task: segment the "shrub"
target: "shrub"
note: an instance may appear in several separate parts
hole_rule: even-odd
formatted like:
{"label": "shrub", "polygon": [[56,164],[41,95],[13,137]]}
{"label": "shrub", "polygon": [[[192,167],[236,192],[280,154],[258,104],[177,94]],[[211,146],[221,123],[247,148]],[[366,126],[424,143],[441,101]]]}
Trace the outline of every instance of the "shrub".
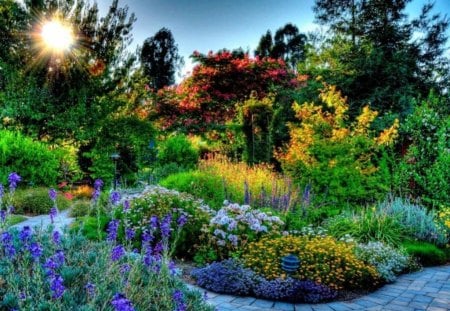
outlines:
{"label": "shrub", "polygon": [[263,212],[257,209],[252,209],[249,205],[229,204],[224,205],[210,221],[209,226],[210,237],[215,245],[220,249],[219,254],[224,257],[230,256],[234,252],[239,252],[249,243],[257,240],[264,235],[280,234],[280,230],[284,223],[278,216],[274,216],[270,213]]}
{"label": "shrub", "polygon": [[[29,188],[27,189],[20,189],[16,191],[13,199],[13,203],[16,213],[32,214],[34,215],[47,214],[53,206],[53,203],[50,199],[48,193],[49,189],[45,188]],[[67,209],[70,206],[71,202],[61,194],[58,194],[56,201],[58,209],[61,210]]]}
{"label": "shrub", "polygon": [[58,152],[54,152],[50,150],[49,146],[43,143],[35,141],[17,132],[13,132],[5,130],[0,130],[0,182],[5,182],[10,172],[14,171],[19,173],[25,183],[30,183],[36,185],[41,185],[50,186],[55,184],[59,175],[59,164]]}
{"label": "shrub", "polygon": [[91,206],[91,202],[87,200],[76,200],[72,205],[70,213],[72,217],[79,217],[86,216],[90,214]]}
{"label": "shrub", "polygon": [[179,191],[188,193],[196,197],[204,200],[209,205],[214,208],[219,208],[225,200],[225,194],[223,182],[219,176],[213,175],[198,171],[191,171],[187,172],[181,172],[167,177],[159,183],[161,186]]}
{"label": "shrub", "polygon": [[91,186],[87,185],[81,185],[75,188],[76,189],[71,190],[71,193],[76,197],[74,198],[83,199],[88,199],[92,198],[92,197],[94,190]]}
{"label": "shrub", "polygon": [[437,247],[433,244],[425,242],[411,241],[405,241],[402,245],[406,252],[412,256],[418,259],[421,264],[425,266],[433,266],[445,264],[447,260],[445,252]]}
{"label": "shrub", "polygon": [[[124,233],[125,227],[133,229],[136,233],[136,237],[139,237],[143,230],[145,224],[149,222],[152,216],[162,217],[171,212],[173,220],[176,220],[182,215],[187,216],[187,221],[174,246],[175,254],[182,254],[185,258],[193,255],[195,245],[201,232],[202,226],[208,223],[213,212],[199,200],[195,200],[192,196],[178,193],[177,191],[170,190],[159,187],[151,187],[145,191],[138,197],[131,200],[129,209],[125,208],[120,208],[116,210],[115,215],[117,218],[125,220],[119,230],[121,232],[120,237],[124,239]],[[172,222],[172,231],[176,226],[176,221]],[[138,243],[134,246],[139,246],[139,242],[136,238],[133,242]]]}
{"label": "shrub", "polygon": [[374,209],[364,209],[360,212],[348,212],[331,218],[324,222],[324,227],[328,230],[329,234],[339,239],[343,238],[344,236],[348,235],[354,238],[359,242],[365,243],[372,241],[379,241],[393,245],[400,245],[402,240],[407,236],[407,229],[401,225],[398,219],[394,216],[383,213],[376,212]]}
{"label": "shrub", "polygon": [[197,268],[192,271],[192,276],[195,278],[198,285],[214,292],[235,295],[253,295],[262,298],[274,300],[282,300],[294,302],[299,302],[316,303],[322,301],[331,299],[337,297],[337,292],[325,286],[309,281],[302,281],[292,278],[268,280],[263,277],[257,275],[250,269],[244,267],[240,262],[233,259],[229,259],[219,262],[215,262],[203,268]]}
{"label": "shrub", "polygon": [[225,186],[225,198],[230,201],[250,205],[255,208],[266,207],[271,207],[278,210],[286,211],[294,207],[298,202],[300,194],[296,188],[292,185],[291,180],[276,173],[271,165],[263,164],[259,164],[250,166],[243,162],[233,162],[229,159],[220,155],[216,155],[200,161],[199,166],[199,170],[209,175],[219,176]]}
{"label": "shrub", "polygon": [[409,256],[403,252],[381,242],[370,242],[366,244],[358,244],[355,251],[357,258],[374,266],[381,277],[387,282],[391,282],[395,281],[397,275],[406,269],[410,262]]}
{"label": "shrub", "polygon": [[174,163],[181,167],[185,169],[194,169],[197,163],[199,155],[197,150],[193,148],[192,144],[189,141],[186,136],[179,134],[168,138],[159,146],[157,158],[157,162],[159,166],[163,166],[172,163]]}
{"label": "shrub", "polygon": [[379,284],[379,276],[374,267],[366,264],[354,256],[354,245],[336,241],[333,237],[315,237],[301,236],[297,237],[289,235],[277,238],[265,237],[257,242],[250,243],[246,249],[242,257],[246,266],[268,279],[284,278],[286,275],[281,269],[280,262],[280,258],[289,254],[293,254],[299,257],[301,261],[300,268],[291,276],[302,280],[310,280],[337,290],[342,289],[369,288]]}
{"label": "shrub", "polygon": [[127,305],[129,311],[133,307],[137,310],[148,310],[149,305],[153,310],[213,310],[203,300],[200,293],[191,291],[173,274],[174,268],[168,265],[170,259],[163,253],[158,257],[151,257],[147,250],[140,253],[136,253],[127,248],[112,241],[106,242],[92,242],[79,235],[66,234],[62,236],[49,232],[33,232],[27,228],[19,232],[3,232],[1,236],[0,259],[0,295],[0,310],[112,310],[117,304]]}
{"label": "shrub", "polygon": [[422,206],[413,204],[409,201],[399,198],[391,199],[387,200],[378,206],[378,214],[388,215],[388,217],[395,217],[402,226],[408,229],[410,237],[419,240],[437,244],[438,245],[445,245],[448,241],[445,230],[442,230],[435,222],[435,216],[433,212],[430,212]]}
{"label": "shrub", "polygon": [[230,259],[219,262],[215,262],[203,268],[194,269],[191,275],[195,278],[198,285],[214,292],[228,294],[243,295],[247,295],[251,293],[253,282],[254,274],[252,270],[243,267],[240,263],[233,259]]}

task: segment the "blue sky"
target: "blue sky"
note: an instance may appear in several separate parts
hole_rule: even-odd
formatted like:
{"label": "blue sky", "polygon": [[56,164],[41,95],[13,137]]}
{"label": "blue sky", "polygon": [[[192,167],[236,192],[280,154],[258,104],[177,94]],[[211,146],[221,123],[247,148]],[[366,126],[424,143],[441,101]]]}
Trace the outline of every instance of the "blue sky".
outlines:
{"label": "blue sky", "polygon": [[[133,35],[134,39],[132,48],[143,43],[145,39],[152,36],[163,27],[170,29],[178,46],[180,54],[184,57],[186,64],[184,72],[188,71],[192,67],[189,57],[194,50],[205,53],[211,50],[216,51],[223,48],[232,49],[241,47],[252,52],[256,47],[261,36],[269,29],[273,32],[290,22],[298,26],[301,32],[307,32],[315,29],[313,10],[314,0],[119,0],[119,6],[128,5],[131,12],[136,13],[137,21],[134,25]],[[450,15],[450,0],[435,0],[435,7],[434,12]],[[410,16],[417,16],[421,7],[428,0],[413,0],[406,9]],[[104,15],[112,0],[97,0],[99,5],[101,14]]]}

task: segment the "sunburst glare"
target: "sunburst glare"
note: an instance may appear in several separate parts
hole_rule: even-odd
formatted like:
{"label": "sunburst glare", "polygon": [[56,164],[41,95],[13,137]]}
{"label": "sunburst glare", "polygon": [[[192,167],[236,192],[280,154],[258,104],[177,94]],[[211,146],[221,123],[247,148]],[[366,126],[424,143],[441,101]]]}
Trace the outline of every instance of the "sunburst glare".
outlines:
{"label": "sunburst glare", "polygon": [[61,22],[57,20],[52,20],[44,23],[40,34],[45,48],[46,48],[53,52],[59,53],[63,53],[69,50],[72,46],[74,42],[74,37],[70,26],[65,25]]}

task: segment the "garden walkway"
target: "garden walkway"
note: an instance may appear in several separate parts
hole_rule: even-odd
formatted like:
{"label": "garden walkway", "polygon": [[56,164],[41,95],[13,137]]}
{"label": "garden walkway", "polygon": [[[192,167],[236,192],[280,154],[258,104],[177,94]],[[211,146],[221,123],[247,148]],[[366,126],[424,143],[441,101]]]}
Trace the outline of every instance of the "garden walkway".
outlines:
{"label": "garden walkway", "polygon": [[[350,301],[342,301],[320,304],[293,304],[281,302],[276,302],[248,297],[240,297],[228,295],[223,295],[207,292],[208,302],[216,307],[218,311],[231,311],[235,310],[262,311],[336,311],[359,310],[414,311],[424,310],[429,311],[450,311],[450,265],[437,267],[427,268],[423,270],[415,273],[403,275],[398,278],[396,282],[389,284],[370,294]],[[20,230],[25,226],[35,227],[35,226],[44,228],[50,225],[50,217],[47,215],[32,217],[12,227]],[[60,231],[74,220],[74,218],[69,217],[69,210],[61,212],[56,218],[54,224],[55,228]],[[192,288],[196,288],[203,292],[203,289],[192,286]]]}
{"label": "garden walkway", "polygon": [[276,302],[248,297],[239,297],[228,295],[221,295],[210,292],[207,293],[209,303],[217,307],[218,311],[246,310],[251,311],[335,311],[360,310],[413,311],[425,310],[428,311],[450,311],[450,265],[445,266],[426,268],[416,273],[401,275],[396,282],[389,284],[370,294],[350,301],[342,301],[320,304],[293,304],[281,302]]}

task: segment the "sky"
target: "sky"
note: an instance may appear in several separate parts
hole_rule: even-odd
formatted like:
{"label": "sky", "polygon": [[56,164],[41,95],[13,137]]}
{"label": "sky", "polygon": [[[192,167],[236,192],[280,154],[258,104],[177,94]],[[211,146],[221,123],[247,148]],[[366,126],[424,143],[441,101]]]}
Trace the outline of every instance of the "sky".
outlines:
{"label": "sky", "polygon": [[[127,5],[130,12],[134,12],[137,18],[133,28],[133,43],[130,49],[134,50],[138,45],[142,46],[144,40],[152,36],[160,29],[164,27],[168,28],[172,33],[179,50],[179,54],[184,58],[186,64],[182,74],[186,74],[193,68],[189,56],[196,50],[205,53],[225,48],[230,50],[241,47],[245,50],[253,52],[257,45],[261,36],[269,29],[273,33],[287,23],[293,23],[299,28],[300,32],[306,33],[318,27],[314,22],[313,5],[315,0],[119,0],[119,6]],[[434,12],[450,16],[450,0],[435,0]],[[414,0],[407,6],[407,13],[411,16],[417,16],[422,6],[428,0]],[[112,0],[97,0],[101,15],[105,15]]]}

